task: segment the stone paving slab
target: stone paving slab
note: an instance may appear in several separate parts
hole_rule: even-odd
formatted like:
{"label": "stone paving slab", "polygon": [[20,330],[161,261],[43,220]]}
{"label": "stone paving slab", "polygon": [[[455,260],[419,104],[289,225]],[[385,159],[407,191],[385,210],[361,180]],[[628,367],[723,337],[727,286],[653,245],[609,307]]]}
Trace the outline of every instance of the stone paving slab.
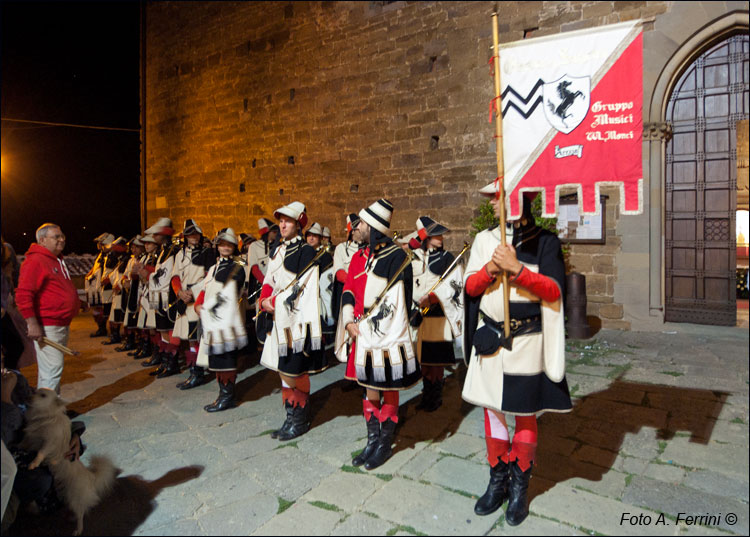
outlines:
{"label": "stone paving slab", "polygon": [[747,504],[683,486],[666,483],[638,476],[634,478],[622,497],[624,502],[645,507],[677,517],[680,512],[689,515],[723,514],[734,513],[738,518],[736,524],[728,524],[723,517],[718,517],[721,523],[713,524],[708,524],[740,535],[748,533],[748,508]]}
{"label": "stone paving slab", "polygon": [[670,535],[674,534],[674,528],[670,526],[652,525],[647,526],[641,525],[620,524],[622,513],[629,513],[634,516],[644,515],[651,516],[654,521],[656,513],[585,491],[572,488],[566,485],[557,485],[553,490],[534,499],[530,505],[530,509],[534,514],[554,520],[563,522],[586,532],[594,531],[609,535]]}
{"label": "stone paving slab", "polygon": [[134,535],[169,536],[177,535],[184,536],[201,536],[206,535],[196,519],[183,519],[155,528],[151,528],[147,527],[135,532]]}
{"label": "stone paving slab", "polygon": [[184,492],[172,495],[160,495],[157,500],[155,509],[142,524],[139,529],[144,531],[149,529],[171,524],[178,520],[192,517],[200,507],[201,503],[199,499],[191,494],[185,494]]}
{"label": "stone paving slab", "polygon": [[448,456],[442,458],[423,474],[422,480],[450,489],[470,494],[478,498],[485,492],[489,473],[487,464],[480,464],[455,457]]}
{"label": "stone paving slab", "polygon": [[249,535],[277,514],[279,504],[276,497],[267,494],[263,494],[217,508],[210,507],[206,513],[198,517],[198,522],[206,535],[233,535],[244,536]]}
{"label": "stone paving slab", "polygon": [[408,465],[404,466],[399,470],[398,474],[404,477],[417,481],[419,481],[424,473],[434,465],[443,455],[438,452],[427,443],[425,443],[425,449],[422,449],[415,457],[411,459]]}
{"label": "stone paving slab", "polygon": [[683,484],[692,488],[705,491],[713,494],[739,500],[747,504],[750,499],[749,495],[750,489],[747,481],[719,474],[705,470],[688,471]]}
{"label": "stone paving slab", "polygon": [[[748,481],[749,470],[748,449],[747,442],[743,445],[721,444],[712,441],[708,444],[692,443],[688,438],[675,437],[666,446],[664,452],[660,455],[660,459],[666,461],[672,461],[676,464],[693,468],[702,468]],[[727,461],[734,461],[728,465]]]}
{"label": "stone paving slab", "polygon": [[375,517],[357,512],[355,512],[339,523],[330,534],[336,536],[365,535],[384,535],[395,526],[392,523]]}
{"label": "stone paving slab", "polygon": [[500,524],[486,535],[491,536],[502,536],[507,535],[528,536],[551,535],[588,535],[588,534],[573,527],[530,514],[526,520],[521,525],[514,527],[510,526],[506,523]]}
{"label": "stone paving slab", "polygon": [[246,470],[249,475],[262,484],[266,491],[290,501],[297,499],[325,477],[336,471],[335,467],[294,447],[284,447],[254,457],[252,463]]}
{"label": "stone paving slab", "polygon": [[304,501],[298,501],[284,512],[273,518],[251,535],[293,535],[302,533],[306,535],[329,535],[344,516],[342,512],[314,506]]}
{"label": "stone paving slab", "polygon": [[218,507],[246,499],[263,493],[264,489],[257,481],[242,471],[234,470],[198,478],[194,484],[197,489],[196,495],[201,502],[212,507]]}
{"label": "stone paving slab", "polygon": [[354,512],[364,505],[369,497],[377,490],[384,485],[384,481],[370,474],[350,472],[343,472],[333,474],[323,479],[318,486],[314,488],[301,497],[299,501],[314,502],[322,502],[336,507],[347,513]]}
{"label": "stone paving slab", "polygon": [[479,517],[472,512],[475,500],[446,490],[445,489],[395,477],[374,495],[368,502],[367,509],[381,518],[390,520],[402,526],[409,526],[418,531],[432,535],[473,535],[486,533],[498,519],[492,516]]}

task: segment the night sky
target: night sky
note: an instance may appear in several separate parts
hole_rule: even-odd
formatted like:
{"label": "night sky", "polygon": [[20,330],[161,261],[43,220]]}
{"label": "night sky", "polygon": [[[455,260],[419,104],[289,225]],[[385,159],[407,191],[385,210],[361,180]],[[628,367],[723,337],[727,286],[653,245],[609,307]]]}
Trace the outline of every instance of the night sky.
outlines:
{"label": "night sky", "polygon": [[1,2],[2,119],[2,235],[22,255],[33,241],[34,231],[41,223],[49,221],[60,224],[68,239],[65,253],[94,252],[93,238],[105,231],[130,238],[140,231],[139,133],[130,132],[42,126],[9,122],[6,118],[135,129],[140,127],[139,102],[139,32],[140,10],[138,2]]}

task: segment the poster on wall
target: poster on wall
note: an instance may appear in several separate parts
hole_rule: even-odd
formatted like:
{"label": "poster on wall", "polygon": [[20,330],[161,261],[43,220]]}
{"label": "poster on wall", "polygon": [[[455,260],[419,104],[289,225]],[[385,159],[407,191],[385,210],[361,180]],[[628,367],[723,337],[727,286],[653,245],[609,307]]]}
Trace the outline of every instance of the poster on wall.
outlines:
{"label": "poster on wall", "polygon": [[643,210],[642,189],[642,142],[643,52],[641,20],[509,43],[500,47],[505,183],[510,219],[520,216],[523,191],[542,192],[544,217],[555,217],[558,213],[558,201],[561,191],[577,190],[578,210],[582,216],[599,214],[599,190],[602,185],[615,185],[620,187],[621,214],[641,214]]}

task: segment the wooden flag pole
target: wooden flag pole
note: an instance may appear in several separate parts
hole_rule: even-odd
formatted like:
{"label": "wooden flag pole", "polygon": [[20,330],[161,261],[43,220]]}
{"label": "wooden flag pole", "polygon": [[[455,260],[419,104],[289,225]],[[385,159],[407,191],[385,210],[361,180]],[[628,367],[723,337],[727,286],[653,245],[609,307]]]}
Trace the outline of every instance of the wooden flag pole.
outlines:
{"label": "wooden flag pole", "polygon": [[[492,15],[494,55],[494,59],[495,117],[495,128],[498,192],[501,244],[506,245],[506,214],[504,180],[504,164],[502,130],[501,82],[500,77],[499,46],[498,17],[496,10]],[[510,323],[508,275],[507,271],[502,271],[503,296],[504,304],[504,334],[506,338],[510,338]]]}

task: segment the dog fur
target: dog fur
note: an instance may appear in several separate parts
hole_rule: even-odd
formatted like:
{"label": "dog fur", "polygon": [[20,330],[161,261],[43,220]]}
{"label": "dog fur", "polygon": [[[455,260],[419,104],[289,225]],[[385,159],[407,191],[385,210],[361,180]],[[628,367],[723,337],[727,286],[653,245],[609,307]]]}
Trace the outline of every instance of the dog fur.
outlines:
{"label": "dog fur", "polygon": [[26,413],[26,425],[21,448],[37,451],[37,456],[29,465],[30,470],[46,462],[53,476],[58,495],[77,517],[77,526],[74,535],[79,535],[83,528],[83,520],[86,513],[100,502],[101,498],[113,487],[117,471],[110,458],[93,456],[88,468],[78,460],[72,462],[64,457],[70,448],[71,434],[71,422],[66,413],[65,404],[53,390],[39,389],[33,397]]}

